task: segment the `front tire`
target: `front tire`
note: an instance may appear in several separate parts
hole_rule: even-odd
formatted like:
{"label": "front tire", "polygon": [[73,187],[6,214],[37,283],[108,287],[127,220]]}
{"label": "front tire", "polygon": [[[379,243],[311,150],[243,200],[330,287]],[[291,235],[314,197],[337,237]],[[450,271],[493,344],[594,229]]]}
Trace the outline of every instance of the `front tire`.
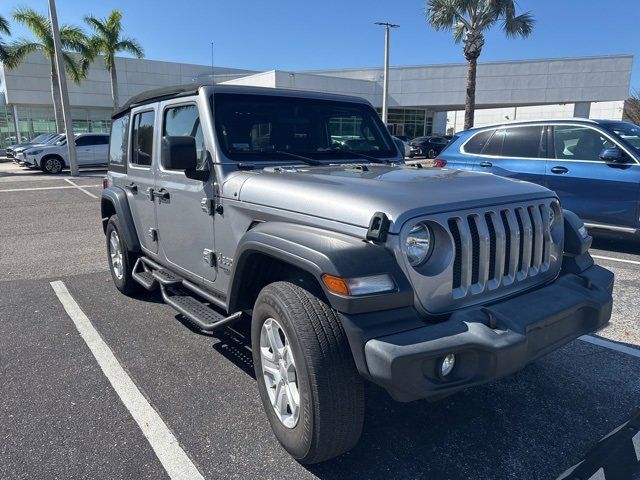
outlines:
{"label": "front tire", "polygon": [[141,290],[140,286],[132,277],[131,273],[137,257],[130,251],[125,239],[122,235],[118,217],[117,215],[113,215],[109,219],[106,230],[106,242],[108,257],[108,261],[112,278],[117,289],[126,295],[131,295]]}
{"label": "front tire", "polygon": [[435,150],[434,149],[430,149],[427,153],[427,157],[430,159],[434,159],[436,156],[437,155]]}
{"label": "front tire", "polygon": [[342,325],[334,310],[322,300],[303,288],[288,282],[276,282],[265,287],[260,293],[254,307],[251,330],[254,365],[259,392],[269,421],[276,437],[285,449],[299,462],[309,464],[321,462],[337,456],[351,449],[360,439],[364,418],[364,384],[357,371]]}
{"label": "front tire", "polygon": [[54,174],[59,174],[63,170],[64,166],[64,162],[60,157],[56,156],[49,156],[41,160],[41,168],[45,173]]}

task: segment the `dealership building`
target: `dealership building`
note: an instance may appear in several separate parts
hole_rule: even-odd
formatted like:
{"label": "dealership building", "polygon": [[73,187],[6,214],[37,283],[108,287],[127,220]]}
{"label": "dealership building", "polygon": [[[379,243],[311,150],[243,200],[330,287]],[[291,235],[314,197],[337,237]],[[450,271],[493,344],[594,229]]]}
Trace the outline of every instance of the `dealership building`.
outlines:
{"label": "dealership building", "polygon": [[[476,126],[512,120],[577,117],[620,119],[629,93],[633,55],[611,55],[609,56],[548,59],[480,63],[478,67]],[[197,82],[210,82],[213,76],[216,83],[299,89],[356,95],[368,99],[379,111],[382,104],[383,68],[355,68],[332,70],[294,71],[261,71],[126,58],[116,58],[121,103],[141,91],[164,86]],[[390,71],[388,127],[393,134],[411,137],[433,134],[452,133],[463,129],[466,74],[466,64],[395,66]],[[0,146],[56,129],[51,97],[50,68],[49,61],[37,52],[32,54],[16,69],[10,70],[0,65]],[[69,82],[71,111],[75,132],[107,131],[110,123],[111,101],[110,76],[99,60],[89,70],[87,78],[79,85]]]}

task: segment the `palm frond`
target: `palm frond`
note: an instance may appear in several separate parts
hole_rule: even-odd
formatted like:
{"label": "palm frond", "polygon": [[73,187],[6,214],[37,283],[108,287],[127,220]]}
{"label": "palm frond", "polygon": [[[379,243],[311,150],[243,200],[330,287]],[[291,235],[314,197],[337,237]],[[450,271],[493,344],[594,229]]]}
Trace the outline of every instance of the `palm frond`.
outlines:
{"label": "palm frond", "polygon": [[141,45],[135,39],[125,37],[120,40],[115,46],[115,52],[122,51],[132,54],[138,58],[144,58],[144,51]]}
{"label": "palm frond", "polygon": [[462,23],[469,27],[469,23],[463,14],[464,8],[468,0],[429,0],[425,10],[425,14],[431,26],[437,30],[452,30],[457,23]]}
{"label": "palm frond", "polygon": [[518,36],[524,38],[528,37],[532,32],[536,21],[530,12],[527,12],[514,17],[508,17],[503,20],[503,29],[507,37],[513,38]]}
{"label": "palm frond", "polygon": [[454,26],[453,30],[455,43],[461,43],[464,39],[465,35],[467,31],[465,24],[459,22]]}
{"label": "palm frond", "polygon": [[1,16],[0,17],[0,33],[5,33],[3,34],[9,35],[11,34],[9,25],[8,21],[5,17]]}
{"label": "palm frond", "polygon": [[5,66],[9,69],[17,68],[28,55],[33,52],[38,50],[42,51],[44,50],[42,44],[24,39],[20,39],[10,44],[6,51],[6,58],[3,62]]}
{"label": "palm frond", "polygon": [[74,83],[79,84],[84,79],[86,75],[86,71],[82,65],[82,59],[77,59],[72,53],[68,52],[64,52],[62,54],[66,72],[68,73],[69,77]]}
{"label": "palm frond", "polygon": [[24,7],[19,7],[14,10],[13,15],[14,20],[29,29],[41,44],[49,43],[53,44],[51,30],[51,26],[48,18],[40,13],[30,8]]}

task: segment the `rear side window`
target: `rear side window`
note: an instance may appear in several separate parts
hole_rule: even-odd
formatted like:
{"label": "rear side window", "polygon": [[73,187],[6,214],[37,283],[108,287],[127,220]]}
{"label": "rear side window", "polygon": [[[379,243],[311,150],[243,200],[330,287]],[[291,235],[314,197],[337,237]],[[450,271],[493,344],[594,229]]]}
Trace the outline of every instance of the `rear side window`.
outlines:
{"label": "rear side window", "polygon": [[542,126],[525,126],[527,127],[507,128],[505,131],[501,155],[505,157],[522,158],[539,158],[540,154],[543,128]]}
{"label": "rear side window", "polygon": [[127,163],[128,143],[129,115],[127,114],[112,121],[111,133],[109,143],[109,166],[116,169],[120,168],[124,169]]}
{"label": "rear side window", "polygon": [[[467,153],[479,154],[482,153],[484,148],[493,134],[495,130],[488,130],[479,133],[472,137],[466,144],[464,148]],[[453,143],[453,139],[452,141],[449,143]]]}
{"label": "rear side window", "polygon": [[153,137],[155,114],[154,110],[135,114],[133,118],[132,143],[132,150],[131,163],[140,166],[150,166],[152,162],[153,148]]}

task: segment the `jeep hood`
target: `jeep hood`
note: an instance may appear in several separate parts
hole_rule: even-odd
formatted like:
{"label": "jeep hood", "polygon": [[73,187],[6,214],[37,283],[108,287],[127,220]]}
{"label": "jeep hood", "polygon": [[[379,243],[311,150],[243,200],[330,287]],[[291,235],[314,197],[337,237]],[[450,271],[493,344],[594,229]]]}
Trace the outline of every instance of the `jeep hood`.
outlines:
{"label": "jeep hood", "polygon": [[413,217],[430,214],[554,196],[552,192],[542,186],[483,173],[430,168],[419,169],[407,166],[375,165],[357,166],[332,165],[317,167],[286,167],[247,172],[239,172],[231,177],[223,186],[223,196],[253,204],[301,213],[367,228],[374,213],[385,212],[391,221],[389,233],[398,233],[403,223]]}

